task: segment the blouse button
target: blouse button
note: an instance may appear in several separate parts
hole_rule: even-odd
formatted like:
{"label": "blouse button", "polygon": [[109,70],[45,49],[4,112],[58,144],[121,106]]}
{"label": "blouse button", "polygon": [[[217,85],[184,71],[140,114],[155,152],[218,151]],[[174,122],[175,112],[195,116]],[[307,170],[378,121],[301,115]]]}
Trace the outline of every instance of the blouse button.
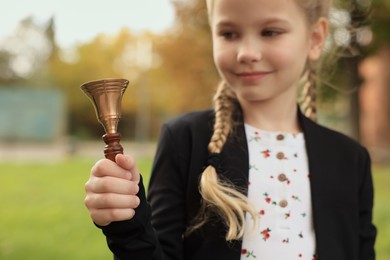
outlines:
{"label": "blouse button", "polygon": [[285,156],[283,152],[278,152],[276,155],[277,159],[281,160],[285,158]]}
{"label": "blouse button", "polygon": [[288,203],[287,200],[282,200],[279,202],[279,206],[283,208],[287,207]]}
{"label": "blouse button", "polygon": [[278,180],[282,182],[286,181],[287,179],[286,175],[283,173],[282,173],[278,175]]}
{"label": "blouse button", "polygon": [[284,135],[280,134],[279,133],[276,137],[277,140],[279,141],[284,140]]}

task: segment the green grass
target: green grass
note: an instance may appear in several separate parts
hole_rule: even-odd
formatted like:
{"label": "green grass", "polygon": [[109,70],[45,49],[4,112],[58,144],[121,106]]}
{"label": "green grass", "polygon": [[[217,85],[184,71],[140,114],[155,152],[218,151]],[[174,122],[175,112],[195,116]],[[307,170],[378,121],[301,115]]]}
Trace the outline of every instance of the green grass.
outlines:
{"label": "green grass", "polygon": [[[112,259],[111,253],[106,246],[104,235],[93,224],[83,203],[85,195],[83,186],[89,176],[89,172],[93,162],[89,161],[73,159],[62,162],[52,163],[27,163],[23,164],[13,163],[0,163],[0,259],[12,260],[17,259],[92,259],[96,260],[103,259]],[[390,259],[390,209],[388,201],[390,197],[390,167],[375,167],[374,171],[375,193],[375,200],[374,221],[379,231],[376,246],[378,260]],[[145,174],[150,172],[151,159],[138,160],[139,169],[144,173],[145,182],[150,178]]]}
{"label": "green grass", "polygon": [[[107,248],[104,236],[92,223],[83,202],[85,196],[84,185],[88,178],[93,161],[71,160],[52,164],[39,163],[19,164],[0,164],[0,224],[1,228],[0,235],[0,259],[31,259],[112,259],[112,255]],[[150,160],[139,160],[138,162],[141,172],[150,172]]]}
{"label": "green grass", "polygon": [[380,166],[374,168],[373,172],[375,193],[374,210],[374,223],[377,227],[378,231],[378,235],[376,243],[376,247],[377,257],[378,260],[386,260],[390,259],[390,209],[389,205],[390,195],[390,166],[386,167],[378,167]]}

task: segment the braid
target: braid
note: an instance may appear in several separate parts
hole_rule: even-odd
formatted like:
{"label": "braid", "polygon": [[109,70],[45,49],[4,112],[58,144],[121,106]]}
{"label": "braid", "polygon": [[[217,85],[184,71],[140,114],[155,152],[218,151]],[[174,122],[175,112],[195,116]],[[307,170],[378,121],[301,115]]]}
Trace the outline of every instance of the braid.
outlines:
{"label": "braid", "polygon": [[313,65],[309,64],[304,74],[304,78],[305,80],[303,86],[302,99],[301,107],[304,114],[306,116],[315,121],[317,120],[316,99],[316,92],[317,82],[316,71]]}
{"label": "braid", "polygon": [[[226,241],[237,239],[242,239],[246,225],[245,212],[250,214],[256,225],[257,215],[253,209],[248,203],[247,197],[235,189],[234,185],[218,178],[216,170],[213,166],[208,165],[201,176],[199,189],[203,199],[201,208],[196,219],[197,223],[189,229],[189,233],[200,227],[207,222],[210,217],[211,213],[215,213],[221,218],[228,229],[226,236]],[[219,154],[222,150],[233,124],[232,115],[234,111],[235,103],[237,102],[235,94],[225,83],[221,83],[218,88],[214,97],[215,115],[214,132],[211,138],[208,148],[210,153],[215,154]]]}
{"label": "braid", "polygon": [[232,120],[232,116],[234,109],[236,98],[235,94],[231,88],[226,86],[226,84],[222,82],[218,87],[213,99],[214,103],[215,119],[214,127],[214,131],[209,144],[208,148],[210,153],[220,153],[226,141],[233,124]]}

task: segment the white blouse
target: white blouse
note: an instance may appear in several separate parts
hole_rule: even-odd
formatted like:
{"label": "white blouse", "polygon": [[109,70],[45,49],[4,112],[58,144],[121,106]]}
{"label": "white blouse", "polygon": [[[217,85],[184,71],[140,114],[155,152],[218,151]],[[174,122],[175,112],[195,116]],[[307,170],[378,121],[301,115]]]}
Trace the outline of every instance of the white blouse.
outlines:
{"label": "white blouse", "polygon": [[258,213],[258,225],[253,230],[253,221],[248,213],[246,217],[248,224],[244,234],[241,255],[241,259],[271,260],[316,260],[315,251],[315,236],[312,218],[312,212],[310,182],[310,177],[304,137],[303,133],[296,134],[269,132],[257,129],[249,125],[245,125],[246,134],[249,152],[249,174],[248,197],[250,202]]}

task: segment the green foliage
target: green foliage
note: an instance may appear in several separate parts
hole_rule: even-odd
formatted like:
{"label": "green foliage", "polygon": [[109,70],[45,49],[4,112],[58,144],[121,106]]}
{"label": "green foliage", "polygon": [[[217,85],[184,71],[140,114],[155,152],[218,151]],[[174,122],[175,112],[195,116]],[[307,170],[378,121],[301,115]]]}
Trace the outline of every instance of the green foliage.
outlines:
{"label": "green foliage", "polygon": [[371,47],[371,50],[375,51],[379,48],[390,45],[390,33],[389,35],[390,17],[389,15],[390,11],[390,2],[387,0],[373,0],[372,3],[371,22],[371,26],[374,33],[374,42]]}
{"label": "green foliage", "polygon": [[[98,35],[92,40],[74,47],[74,51],[62,50],[55,44],[54,20],[49,20],[47,28],[41,27],[53,48],[51,54],[34,74],[24,79],[17,78],[10,69],[9,65],[12,54],[0,49],[0,83],[6,83],[10,87],[15,80],[35,87],[54,86],[61,89],[65,94],[67,99],[69,134],[84,138],[101,136],[101,127],[94,117],[92,108],[88,101],[79,89],[80,84],[89,81],[106,77],[124,77],[130,79],[130,84],[122,103],[123,112],[122,125],[133,127],[137,112],[142,109],[142,100],[148,100],[147,113],[151,119],[149,132],[153,137],[157,136],[160,123],[170,116],[192,110],[208,108],[211,104],[211,98],[219,77],[213,63],[210,32],[207,20],[207,14],[204,1],[186,0],[171,0],[175,10],[176,20],[172,27],[161,34],[142,33],[136,34],[125,28],[115,35]],[[348,82],[344,82],[342,77],[349,69],[336,62],[333,55],[329,55],[331,61],[330,70],[326,70],[320,77],[322,86],[319,93],[320,101],[337,103],[337,99],[347,99],[348,95],[342,94],[356,88]],[[390,23],[390,5],[388,0],[373,0],[372,5],[372,12],[370,13],[371,27],[374,32],[374,43],[368,48],[362,50],[363,54],[374,53],[383,46],[390,43],[388,30]],[[140,69],[136,60],[137,44],[138,40],[148,40],[153,42],[153,56],[154,66],[147,71]],[[353,1],[339,0],[337,6],[351,10]],[[362,13],[366,14],[369,8],[365,7]],[[142,87],[146,91],[139,91]],[[335,57],[341,56],[336,53]],[[129,55],[128,50],[133,53]],[[31,25],[35,24],[30,20]],[[331,85],[335,87],[326,87]]]}

